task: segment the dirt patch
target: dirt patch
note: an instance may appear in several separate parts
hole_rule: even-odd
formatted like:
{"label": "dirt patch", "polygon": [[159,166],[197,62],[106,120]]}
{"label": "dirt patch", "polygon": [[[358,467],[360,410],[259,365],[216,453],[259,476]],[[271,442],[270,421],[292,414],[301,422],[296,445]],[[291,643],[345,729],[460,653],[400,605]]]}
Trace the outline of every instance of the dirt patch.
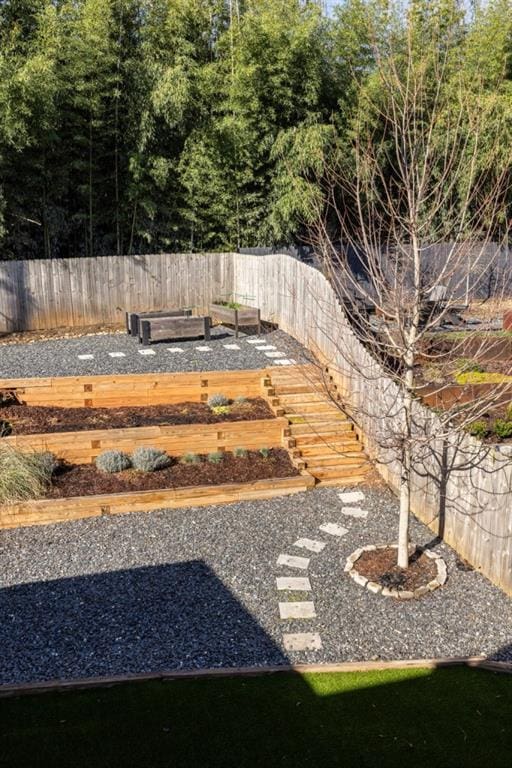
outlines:
{"label": "dirt patch", "polygon": [[51,340],[82,337],[94,335],[119,334],[126,333],[125,327],[118,324],[113,325],[94,325],[79,327],[67,327],[48,330],[39,330],[0,334],[0,345],[21,344],[29,344],[47,340]]}
{"label": "dirt patch", "polygon": [[12,429],[11,434],[19,435],[131,427],[196,424],[211,424],[223,422],[259,420],[276,418],[265,399],[255,398],[242,403],[229,406],[229,412],[220,414],[213,413],[206,403],[188,402],[179,404],[112,408],[63,408],[12,404],[0,408],[0,420],[9,423]]}
{"label": "dirt patch", "polygon": [[291,477],[299,474],[298,470],[294,467],[287,452],[282,449],[272,449],[267,459],[262,457],[258,452],[249,452],[247,458],[237,458],[228,453],[224,454],[222,461],[217,464],[209,463],[203,456],[201,464],[182,464],[176,459],[170,467],[154,472],[141,472],[130,470],[114,474],[110,474],[99,471],[94,465],[72,465],[64,464],[56,471],[48,497],[57,498],[138,491],[231,483],[245,483],[263,479]]}
{"label": "dirt patch", "polygon": [[397,556],[397,548],[387,547],[369,551],[365,551],[355,563],[354,567],[360,575],[384,587],[392,588],[402,591],[412,591],[421,586],[425,586],[437,576],[437,569],[434,561],[417,548],[410,557],[408,569],[400,569],[396,564]]}

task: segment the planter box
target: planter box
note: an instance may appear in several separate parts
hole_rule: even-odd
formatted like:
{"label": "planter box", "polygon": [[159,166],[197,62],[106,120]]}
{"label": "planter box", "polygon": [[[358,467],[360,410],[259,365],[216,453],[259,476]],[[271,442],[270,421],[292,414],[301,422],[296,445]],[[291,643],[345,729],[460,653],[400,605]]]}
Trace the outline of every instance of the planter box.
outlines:
{"label": "planter box", "polygon": [[256,326],[258,335],[260,335],[261,329],[261,314],[260,309],[244,305],[241,305],[237,310],[224,305],[218,304],[211,304],[209,310],[212,319],[219,321],[223,324],[232,325],[235,327],[235,337],[239,337],[239,326]]}
{"label": "planter box", "polygon": [[0,529],[57,523],[109,514],[149,511],[166,508],[170,509],[230,503],[244,500],[269,498],[303,492],[314,486],[314,478],[303,470],[299,475],[288,478],[272,478],[248,483],[226,484],[170,489],[165,489],[62,499],[46,499],[6,506],[0,509]]}

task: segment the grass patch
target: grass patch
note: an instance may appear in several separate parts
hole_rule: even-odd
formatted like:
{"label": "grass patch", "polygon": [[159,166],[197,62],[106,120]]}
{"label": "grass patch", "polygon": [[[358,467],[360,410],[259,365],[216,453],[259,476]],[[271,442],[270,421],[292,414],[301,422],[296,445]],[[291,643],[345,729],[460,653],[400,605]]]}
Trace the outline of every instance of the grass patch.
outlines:
{"label": "grass patch", "polygon": [[188,680],[124,685],[106,689],[49,694],[0,700],[0,755],[3,766],[29,767],[122,768],[245,768],[261,766],[370,768],[403,765],[433,768],[479,768],[488,764],[498,768],[510,766],[512,706],[512,682],[509,676],[462,668],[434,670],[394,670],[366,673],[322,674],[286,674],[245,678]]}

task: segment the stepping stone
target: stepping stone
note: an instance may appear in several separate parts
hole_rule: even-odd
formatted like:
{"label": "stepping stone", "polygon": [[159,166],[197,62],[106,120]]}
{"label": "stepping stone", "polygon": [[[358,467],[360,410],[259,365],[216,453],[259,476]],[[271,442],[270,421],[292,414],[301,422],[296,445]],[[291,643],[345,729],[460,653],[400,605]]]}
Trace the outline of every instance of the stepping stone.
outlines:
{"label": "stepping stone", "polygon": [[148,349],[144,349],[142,350],[138,350],[139,354],[147,356],[151,355],[155,355],[157,353],[153,350]]}
{"label": "stepping stone", "polygon": [[277,359],[276,358],[275,363],[279,365],[292,365],[296,364],[296,360],[292,359]]}
{"label": "stepping stone", "polygon": [[182,353],[184,350],[181,348],[176,347],[174,348],[167,348],[167,351],[173,353]]}
{"label": "stepping stone", "polygon": [[278,590],[304,591],[305,592],[311,591],[311,586],[309,578],[305,577],[277,577],[276,580]]}
{"label": "stepping stone", "polygon": [[240,350],[240,346],[237,344],[225,344],[223,345],[225,349],[234,350]]}
{"label": "stepping stone", "polygon": [[269,358],[284,358],[286,354],[278,351],[274,351],[272,352],[265,352],[265,356]]}
{"label": "stepping stone", "polygon": [[297,651],[320,650],[322,649],[322,643],[320,635],[317,633],[298,633],[294,634],[283,634],[283,643],[285,651]]}
{"label": "stepping stone", "polygon": [[307,538],[299,538],[293,545],[293,546],[305,549],[315,553],[320,553],[326,547],[326,543],[320,541]]}
{"label": "stepping stone", "polygon": [[355,503],[356,502],[363,501],[365,498],[365,494],[359,491],[352,492],[344,492],[338,493],[338,498],[343,502],[347,504]]}
{"label": "stepping stone", "polygon": [[319,526],[320,530],[333,536],[341,537],[347,534],[349,530],[337,524],[333,523],[325,523]]}
{"label": "stepping stone", "polygon": [[343,515],[350,516],[356,518],[367,518],[369,512],[358,507],[342,507],[341,511]]}
{"label": "stepping stone", "polygon": [[94,359],[94,355],[92,354],[81,354],[83,355],[78,355],[78,359],[83,360],[90,360]]}
{"label": "stepping stone", "polygon": [[246,339],[245,341],[250,344],[262,344],[261,339]]}
{"label": "stepping stone", "polygon": [[195,347],[196,352],[197,351],[204,352],[212,351],[212,348],[208,346],[199,346]]}
{"label": "stepping stone", "polygon": [[276,347],[272,345],[266,345],[264,346],[260,346],[254,347],[258,350],[261,351],[265,351],[276,350]]}
{"label": "stepping stone", "polygon": [[297,556],[291,556],[286,554],[282,554],[278,556],[277,565],[282,565],[294,568],[305,570],[308,568],[310,560],[311,559]]}
{"label": "stepping stone", "polygon": [[109,352],[108,355],[113,358],[121,358],[126,356],[127,355],[123,352]]}
{"label": "stepping stone", "polygon": [[316,613],[313,601],[305,601],[303,602],[279,602],[279,611],[281,619],[305,619],[316,618]]}

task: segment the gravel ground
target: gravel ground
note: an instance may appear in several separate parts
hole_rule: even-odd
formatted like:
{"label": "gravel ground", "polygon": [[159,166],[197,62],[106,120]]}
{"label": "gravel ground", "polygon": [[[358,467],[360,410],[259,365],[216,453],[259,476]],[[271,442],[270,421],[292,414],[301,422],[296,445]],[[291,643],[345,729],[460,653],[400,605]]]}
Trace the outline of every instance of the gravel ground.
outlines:
{"label": "gravel ground", "polygon": [[[0,683],[191,668],[313,662],[486,654],[499,659],[512,659],[512,601],[477,572],[458,570],[454,553],[444,545],[436,546],[448,564],[449,577],[446,586],[420,600],[401,603],[372,594],[357,585],[342,571],[347,555],[363,543],[387,543],[397,526],[397,502],[388,490],[381,487],[361,487],[367,497],[361,505],[370,512],[366,520],[343,517],[336,489],[324,488],[297,496],[220,506],[110,517],[0,532]],[[275,576],[310,576],[312,593],[294,598],[315,601],[317,619],[280,621],[277,603],[293,596],[276,590]],[[282,644],[282,632],[319,632],[323,645],[322,651],[286,654]],[[280,552],[311,557],[308,573],[275,565]],[[301,536],[327,541],[324,551],[316,555],[291,546]],[[350,530],[341,540],[321,533],[317,527],[325,522],[341,523]],[[421,545],[433,540],[430,530],[413,520],[412,538]]]}
{"label": "gravel ground", "polygon": [[[287,358],[302,362],[306,361],[306,351],[288,335],[278,330],[261,334],[261,345],[248,343],[247,339],[255,339],[257,336],[241,336],[237,341],[232,330],[219,325],[212,330],[212,341],[202,340],[156,343],[144,348],[133,338],[125,334],[104,334],[75,338],[51,340],[0,346],[0,378],[19,378],[48,376],[89,375],[183,371],[236,370],[259,368],[275,364],[275,360],[266,356],[265,351],[259,350],[255,346],[273,346]],[[226,349],[225,344],[238,344],[240,350]],[[110,357],[109,352],[124,353],[125,357]],[[93,355],[93,359],[80,360],[77,355]],[[147,355],[138,353],[146,348],[155,353]],[[204,346],[211,347],[211,351],[201,351],[196,348]],[[182,352],[170,352],[169,348],[181,348]]]}

